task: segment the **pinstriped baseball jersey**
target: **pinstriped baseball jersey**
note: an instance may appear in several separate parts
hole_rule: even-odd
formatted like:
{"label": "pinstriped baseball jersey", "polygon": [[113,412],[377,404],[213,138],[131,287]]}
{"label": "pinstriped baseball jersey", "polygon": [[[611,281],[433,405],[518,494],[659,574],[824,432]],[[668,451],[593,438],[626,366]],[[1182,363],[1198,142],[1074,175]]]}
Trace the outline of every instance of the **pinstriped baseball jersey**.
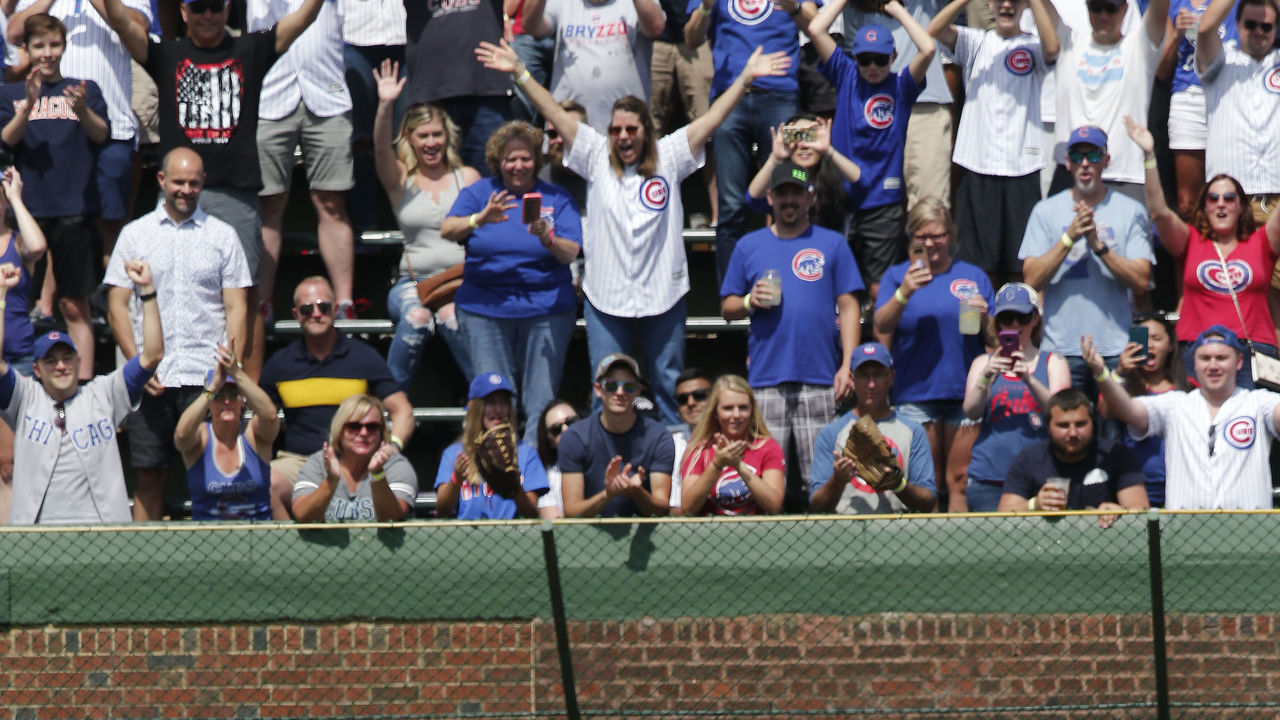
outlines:
{"label": "pinstriped baseball jersey", "polygon": [[[352,110],[352,101],[344,76],[342,29],[343,21],[337,2],[330,0],[323,3],[317,18],[272,65],[264,80],[259,103],[259,116],[264,119],[277,120],[287,117],[303,102],[312,113],[320,117],[332,117]],[[286,16],[301,7],[302,0],[249,0],[247,8],[247,24],[250,32],[269,29]]]}
{"label": "pinstriped baseball jersey", "polygon": [[1200,76],[1205,92],[1208,133],[1206,156],[1206,179],[1222,172],[1235,177],[1249,194],[1280,193],[1280,115],[1280,50],[1273,50],[1260,62],[1233,46],[1225,46],[1218,57]]}
{"label": "pinstriped baseball jersey", "polygon": [[404,45],[406,41],[406,11],[402,0],[337,0],[339,12],[343,21],[343,40],[349,44],[359,46],[390,45]]}

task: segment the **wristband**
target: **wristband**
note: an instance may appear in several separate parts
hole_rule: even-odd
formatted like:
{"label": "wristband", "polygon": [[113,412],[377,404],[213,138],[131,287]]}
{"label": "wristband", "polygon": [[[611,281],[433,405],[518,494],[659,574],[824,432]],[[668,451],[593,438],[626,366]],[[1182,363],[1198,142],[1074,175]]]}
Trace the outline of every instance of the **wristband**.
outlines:
{"label": "wristband", "polygon": [[141,302],[145,302],[149,300],[154,300],[157,296],[157,292],[153,291],[153,292],[145,294],[141,294],[139,298]]}
{"label": "wristband", "polygon": [[905,489],[908,483],[905,474],[899,486],[894,489],[895,494],[900,493]]}
{"label": "wristband", "polygon": [[1061,237],[1061,241],[1069,250],[1075,243],[1065,231]]}
{"label": "wristband", "polygon": [[468,224],[470,228],[474,230],[478,228],[478,217],[479,213],[474,213],[470,216]]}
{"label": "wristband", "polygon": [[0,310],[2,310],[6,308],[6,303],[5,299],[1,298],[0,299]]}
{"label": "wristband", "polygon": [[1110,371],[1105,369],[1102,373],[1094,375],[1095,381],[1100,383],[1105,380],[1109,379],[1113,379],[1112,375]]}
{"label": "wristband", "polygon": [[216,394],[215,391],[210,390],[206,387],[201,394],[208,400],[212,401]]}
{"label": "wristband", "polygon": [[894,294],[894,298],[901,304],[905,306],[908,302],[909,298],[903,295],[900,288],[896,288]]}
{"label": "wristband", "polygon": [[386,482],[386,473],[382,470],[378,470],[380,471],[370,473],[369,476],[372,482]]}
{"label": "wristband", "polygon": [[1027,506],[1028,511],[1036,511],[1036,498],[1032,497],[1028,502],[1028,508]]}
{"label": "wristband", "polygon": [[1144,160],[1144,168],[1147,170],[1156,170],[1157,166],[1156,158],[1152,157]]}
{"label": "wristband", "polygon": [[700,4],[699,11],[704,15],[709,15],[712,11],[704,4]]}
{"label": "wristband", "polygon": [[526,69],[514,79],[515,85],[522,86],[525,82],[531,78],[531,72]]}
{"label": "wristband", "polygon": [[1126,382],[1126,378],[1120,374],[1119,374],[1117,370],[1112,370],[1110,373],[1111,379],[1118,384],[1122,385]]}
{"label": "wristband", "polygon": [[398,450],[403,451],[404,441],[393,433],[390,437],[389,442]]}
{"label": "wristband", "polygon": [[754,312],[754,310],[750,302],[751,298],[751,294],[749,291],[744,297],[744,303],[748,313],[750,314]]}
{"label": "wristband", "polygon": [[988,387],[991,383],[993,378],[985,374],[980,375],[979,383],[980,387]]}

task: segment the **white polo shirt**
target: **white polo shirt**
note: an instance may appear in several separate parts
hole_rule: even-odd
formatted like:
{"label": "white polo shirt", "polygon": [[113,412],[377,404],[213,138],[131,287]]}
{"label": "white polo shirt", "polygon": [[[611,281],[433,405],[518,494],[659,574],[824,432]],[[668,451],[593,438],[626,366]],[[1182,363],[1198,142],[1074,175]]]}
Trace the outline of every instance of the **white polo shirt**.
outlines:
{"label": "white polo shirt", "polygon": [[1273,50],[1260,62],[1229,44],[1200,76],[1205,94],[1208,135],[1206,154],[1206,178],[1224,172],[1236,178],[1248,194],[1280,193],[1280,92],[1280,50]]}
{"label": "white polo shirt", "polygon": [[609,140],[586,124],[579,122],[576,138],[564,160],[564,166],[588,180],[588,205],[591,209],[583,235],[584,270],[583,291],[596,309],[609,315],[631,318],[660,315],[673,307],[690,289],[683,235],[684,216],[679,184],[704,164],[705,153],[700,149],[696,157],[691,151],[685,128],[681,128],[657,141],[658,163],[654,176],[642,179],[633,167],[627,167],[620,179],[611,167]]}
{"label": "white polo shirt", "polygon": [[[342,32],[342,17],[337,2],[327,1],[322,4],[318,17],[291,45],[269,70],[263,82],[258,113],[261,119],[278,120],[287,117],[303,102],[312,113],[320,117],[330,117],[346,113],[352,109],[352,101],[345,79]],[[249,33],[269,29],[302,5],[302,0],[248,0],[246,13]]]}

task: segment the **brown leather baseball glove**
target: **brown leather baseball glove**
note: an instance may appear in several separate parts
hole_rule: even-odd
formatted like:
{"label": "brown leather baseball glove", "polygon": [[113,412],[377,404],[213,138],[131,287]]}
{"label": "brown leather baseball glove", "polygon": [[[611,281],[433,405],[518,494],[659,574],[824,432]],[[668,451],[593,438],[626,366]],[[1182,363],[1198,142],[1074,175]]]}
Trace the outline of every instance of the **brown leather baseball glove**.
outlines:
{"label": "brown leather baseball glove", "polygon": [[870,416],[863,416],[851,427],[843,451],[844,455],[854,461],[858,477],[878,491],[894,490],[901,484],[903,477],[902,469],[875,422]]}
{"label": "brown leather baseball glove", "polygon": [[519,468],[516,436],[510,423],[503,423],[488,430],[480,436],[476,443],[474,463],[478,472],[494,492],[506,499],[512,499],[521,488],[521,474]]}

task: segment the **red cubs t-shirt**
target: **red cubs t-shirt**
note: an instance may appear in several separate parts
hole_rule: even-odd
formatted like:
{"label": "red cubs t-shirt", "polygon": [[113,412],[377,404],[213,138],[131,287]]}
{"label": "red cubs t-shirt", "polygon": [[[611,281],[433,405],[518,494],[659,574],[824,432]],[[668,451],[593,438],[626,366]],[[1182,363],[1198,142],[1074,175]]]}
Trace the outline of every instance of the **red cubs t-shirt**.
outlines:
{"label": "red cubs t-shirt", "polygon": [[[1205,239],[1195,228],[1188,228],[1189,236],[1185,257],[1179,258],[1183,269],[1183,303],[1177,327],[1178,341],[1194,341],[1197,335],[1212,324],[1222,324],[1240,334],[1241,338],[1276,345],[1277,339],[1267,302],[1273,267],[1277,258],[1270,245],[1264,228],[1260,228],[1238,245],[1225,259],[1225,271],[1212,241]],[[1247,327],[1243,329],[1229,291],[1234,288]]]}
{"label": "red cubs t-shirt", "polygon": [[[727,467],[722,470],[699,513],[703,515],[752,515],[761,513],[760,509],[740,475],[734,468]],[[785,458],[780,446],[773,438],[764,438],[744,453],[743,464],[750,468],[759,477],[767,470],[776,469],[785,473]],[[701,475],[714,458],[715,448],[705,444],[691,454],[682,473],[683,483],[686,488],[693,479]]]}

